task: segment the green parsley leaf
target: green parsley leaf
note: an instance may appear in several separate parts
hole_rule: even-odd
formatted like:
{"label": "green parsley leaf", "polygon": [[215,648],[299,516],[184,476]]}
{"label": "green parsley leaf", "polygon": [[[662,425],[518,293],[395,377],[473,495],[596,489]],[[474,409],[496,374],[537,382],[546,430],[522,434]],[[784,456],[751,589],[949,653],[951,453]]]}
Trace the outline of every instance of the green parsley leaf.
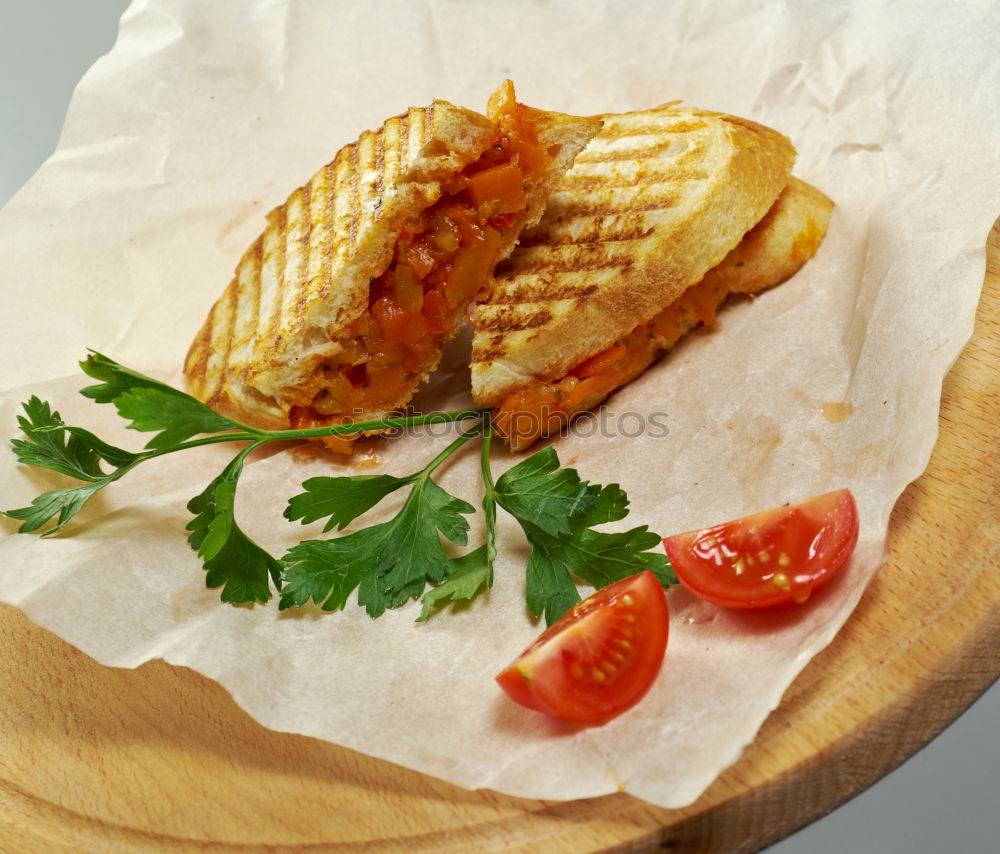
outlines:
{"label": "green parsley leaf", "polygon": [[599,487],[591,487],[594,502],[591,508],[583,515],[577,521],[585,527],[592,527],[623,519],[628,515],[629,500],[627,495],[618,484],[610,484]]}
{"label": "green parsley leaf", "polygon": [[661,544],[662,538],[643,525],[625,532],[607,533],[583,527],[575,531],[572,536],[553,537],[537,530],[526,534],[534,549],[540,550],[546,561],[533,572],[529,562],[528,581],[528,602],[534,613],[541,613],[541,608],[535,612],[532,602],[537,607],[542,602],[549,625],[563,613],[568,590],[564,584],[552,584],[551,574],[561,569],[566,576],[573,575],[582,579],[597,589],[648,569],[652,571],[664,586],[677,583],[666,555],[650,551]]}
{"label": "green parsley leaf", "polygon": [[416,475],[400,478],[382,474],[339,477],[317,477],[308,479],[302,484],[306,491],[291,498],[284,512],[284,517],[292,521],[301,519],[304,525],[328,516],[329,520],[323,530],[327,532],[335,527],[341,530],[356,518],[369,510],[394,491],[413,482]]}
{"label": "green parsley leaf", "polygon": [[333,540],[304,542],[292,548],[282,561],[284,582],[280,607],[301,606],[311,599],[326,610],[342,609],[354,587],[359,587],[358,601],[373,618],[422,594],[427,582],[439,583],[445,576],[450,562],[441,543],[441,536],[458,545],[466,545],[469,525],[466,515],[474,512],[474,507],[463,500],[451,495],[431,480],[425,470],[418,475],[402,509],[392,520]]}
{"label": "green parsley leaf", "polygon": [[594,503],[595,494],[573,469],[561,469],[556,451],[550,445],[510,469],[496,482],[496,501],[516,518],[530,519],[535,526],[553,535],[570,533],[572,519],[590,510]]}
{"label": "green parsley leaf", "polygon": [[[23,522],[18,532],[27,533],[40,529],[57,515],[57,524],[45,532],[46,537],[56,532],[72,519],[95,493],[124,474],[139,461],[140,457],[104,442],[86,430],[65,425],[58,412],[53,411],[48,403],[34,396],[22,405],[25,415],[17,418],[26,439],[13,439],[11,445],[20,463],[54,471],[84,481],[81,485],[45,492],[35,498],[30,506],[7,511],[2,514]],[[116,468],[107,474],[101,468],[101,461],[109,462]]]}
{"label": "green parsley leaf", "polygon": [[[578,578],[598,588],[647,569],[652,570],[664,586],[676,583],[666,555],[648,551],[659,546],[661,538],[644,526],[620,533],[610,533],[593,530],[595,526],[624,518],[628,511],[628,497],[618,484],[594,485],[581,481],[574,469],[560,469],[556,453],[550,446],[514,467],[498,480],[496,497],[499,504],[519,522],[532,549],[526,570],[527,586],[526,598],[529,609],[536,616],[544,615],[549,626],[580,600],[574,579]],[[551,523],[556,514],[555,506],[567,512],[560,525]],[[513,487],[507,487],[503,479],[514,472]]]}
{"label": "green parsley leaf", "polygon": [[573,566],[565,560],[563,541],[520,519],[519,520],[532,549],[526,569],[526,603],[530,612],[535,616],[544,615],[547,625],[551,625],[562,615],[581,600],[572,576]]}
{"label": "green parsley leaf", "polygon": [[35,498],[30,506],[3,512],[6,516],[22,521],[19,532],[26,533],[38,530],[58,514],[57,524],[44,533],[45,537],[53,534],[62,528],[71,518],[75,516],[92,495],[107,484],[102,481],[94,481],[88,483],[43,493]]}
{"label": "green parsley leaf", "polygon": [[18,423],[27,439],[13,439],[11,444],[17,458],[21,463],[51,470],[85,481],[99,481],[106,477],[100,466],[100,461],[105,460],[118,468],[136,460],[136,455],[106,443],[87,431],[65,425],[58,412],[53,411],[48,403],[33,396],[22,405],[26,416],[18,416]]}
{"label": "green parsley leaf", "polygon": [[113,403],[120,415],[130,422],[129,427],[142,432],[160,431],[145,446],[150,449],[167,449],[196,435],[234,430],[248,430],[245,426],[220,415],[201,402],[179,390],[122,366],[99,353],[93,352],[80,365],[87,375],[103,382],[82,389],[81,394],[100,403]]}
{"label": "green parsley leaf", "polygon": [[239,603],[266,602],[271,596],[269,576],[280,589],[280,563],[240,530],[235,518],[235,496],[237,483],[246,457],[262,442],[250,445],[239,453],[202,493],[189,501],[186,508],[196,516],[187,526],[189,543],[202,559],[206,570],[206,586],[213,588],[222,586],[221,599],[226,602]]}
{"label": "green parsley leaf", "polygon": [[472,599],[482,590],[491,586],[493,572],[492,561],[488,554],[488,546],[485,544],[462,556],[451,560],[443,582],[427,591],[420,599],[423,606],[418,622],[426,621],[433,610],[449,601],[455,602]]}

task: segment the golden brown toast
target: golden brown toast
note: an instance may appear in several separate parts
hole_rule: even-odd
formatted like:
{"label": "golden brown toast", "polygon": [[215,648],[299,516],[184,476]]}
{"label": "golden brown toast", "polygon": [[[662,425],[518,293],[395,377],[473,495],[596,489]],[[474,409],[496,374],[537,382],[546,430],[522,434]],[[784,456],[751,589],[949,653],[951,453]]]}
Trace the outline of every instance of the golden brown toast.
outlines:
{"label": "golden brown toast", "polygon": [[498,266],[489,298],[473,307],[472,392],[478,405],[497,406],[513,392],[529,384],[558,378],[662,310],[725,258],[748,230],[764,216],[788,181],[795,154],[792,144],[778,132],[741,118],[668,104],[655,109],[602,117],[605,124],[550,195],[545,215],[537,227],[524,233],[512,257]]}
{"label": "golden brown toast", "polygon": [[[189,351],[184,371],[192,394],[222,412],[250,424],[270,428],[337,422],[345,414],[356,420],[380,416],[405,403],[440,358],[442,344],[462,316],[466,304],[487,284],[494,262],[511,251],[521,228],[539,220],[548,191],[602,124],[599,119],[583,119],[526,108],[516,103],[508,80],[490,101],[495,120],[440,100],[389,119],[379,130],[366,132],[268,215],[266,228],[240,260],[233,279],[211,311]],[[444,277],[463,262],[462,282],[482,282],[472,293],[444,289]],[[481,194],[496,187],[518,208],[514,212]],[[532,159],[536,167],[516,172],[521,183],[510,190],[511,164]],[[425,300],[430,270],[439,278],[440,294]],[[439,210],[446,202],[454,207],[458,224]],[[349,400],[353,412],[340,412]],[[404,344],[392,336],[409,335]],[[470,202],[474,187],[482,191]]]}
{"label": "golden brown toast", "polygon": [[721,263],[707,272],[701,281],[685,290],[672,304],[560,378],[530,384],[508,395],[498,408],[493,422],[514,450],[527,449],[536,439],[561,429],[574,414],[595,407],[618,388],[633,380],[685,335],[700,324],[713,325],[716,311],[730,294],[753,294],[776,285],[793,276],[816,251],[826,232],[834,203],[813,186],[793,177],[766,215],[751,229]]}

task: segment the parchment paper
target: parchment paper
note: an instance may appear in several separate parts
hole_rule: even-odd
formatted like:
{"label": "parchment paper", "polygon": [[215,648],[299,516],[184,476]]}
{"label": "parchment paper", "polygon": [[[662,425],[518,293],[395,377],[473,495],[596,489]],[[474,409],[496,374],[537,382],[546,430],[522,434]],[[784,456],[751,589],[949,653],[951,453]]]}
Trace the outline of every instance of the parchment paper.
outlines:
{"label": "parchment paper", "polygon": [[[147,0],[128,9],[114,50],[89,70],[74,96],[58,151],[0,214],[0,263],[4,334],[0,343],[0,493],[8,509],[64,481],[16,466],[8,447],[19,403],[32,393],[51,400],[67,419],[135,448],[145,440],[122,429],[112,411],[79,398],[76,363],[90,346],[138,369],[177,383],[187,345],[268,211],[361,131],[406,108],[438,97],[481,109],[495,84],[510,75],[527,104],[583,114],[640,108],[672,100],[747,116],[783,130],[799,148],[796,172],[838,202],[828,236],[815,259],[796,278],[758,299],[727,308],[716,331],[697,334],[610,402],[613,424],[633,433],[635,421],[613,421],[623,413],[665,413],[668,436],[573,437],[558,441],[559,455],[592,481],[622,483],[633,501],[622,527],[646,523],[662,533],[677,532],[847,485],[857,497],[862,525],[860,545],[844,578],[785,616],[728,613],[673,591],[670,647],[661,677],[641,705],[598,730],[558,724],[507,702],[491,680],[540,630],[523,608],[525,544],[509,519],[502,519],[496,587],[465,610],[417,624],[415,602],[372,622],[358,607],[334,615],[221,605],[184,540],[185,502],[224,466],[229,454],[219,446],[153,463],[101,494],[59,537],[15,536],[12,520],[0,520],[0,597],[105,664],[131,667],[155,657],[194,668],[219,681],[250,714],[269,727],[317,736],[463,785],[555,800],[623,790],[669,808],[690,804],[738,756],[800,669],[835,636],[884,556],[887,519],[898,493],[923,470],[934,442],[941,380],[969,336],[984,269],[984,239],[997,214],[1000,182],[1000,12],[995,3],[713,3],[429,2],[358,3]],[[269,456],[248,466],[238,499],[241,524],[274,553],[318,531],[282,521],[284,501],[309,476],[347,470],[310,450]],[[448,439],[389,442],[366,472],[409,473]],[[479,475],[474,451],[446,468],[443,485],[478,505]],[[464,374],[446,371],[424,401],[447,406],[461,400]],[[496,474],[517,460],[498,452]]]}

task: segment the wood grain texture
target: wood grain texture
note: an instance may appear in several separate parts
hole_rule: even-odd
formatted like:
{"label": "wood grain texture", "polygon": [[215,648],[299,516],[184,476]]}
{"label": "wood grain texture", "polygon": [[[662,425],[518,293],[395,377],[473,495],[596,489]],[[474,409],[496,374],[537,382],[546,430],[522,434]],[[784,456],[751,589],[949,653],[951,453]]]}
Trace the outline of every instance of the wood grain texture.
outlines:
{"label": "wood grain texture", "polygon": [[625,795],[562,803],[533,801],[462,789],[324,742],[267,731],[238,709],[221,687],[191,671],[154,661],[135,670],[106,669],[25,619],[15,608],[0,606],[0,852],[71,852],[234,852],[462,852],[466,851],[569,852],[619,851],[752,852],[830,810],[895,767],[958,716],[1000,673],[1000,459],[998,453],[1000,338],[1000,230],[990,233],[987,280],[974,337],[944,383],[938,444],[926,473],[906,490],[891,517],[890,558],[833,644],[808,665],[739,762],[721,776],[697,803],[683,810],[664,811]]}

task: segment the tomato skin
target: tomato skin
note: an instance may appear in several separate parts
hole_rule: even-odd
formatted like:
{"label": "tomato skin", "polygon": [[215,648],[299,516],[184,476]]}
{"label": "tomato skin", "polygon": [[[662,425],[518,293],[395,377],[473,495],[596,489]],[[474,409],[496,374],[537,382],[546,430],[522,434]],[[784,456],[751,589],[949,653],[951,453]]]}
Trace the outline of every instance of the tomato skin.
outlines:
{"label": "tomato skin", "polygon": [[645,695],[660,670],[668,640],[669,614],[665,593],[655,575],[648,570],[602,588],[578,604],[543,633],[495,679],[512,700],[528,708],[566,719],[585,722],[604,722],[631,708]]}
{"label": "tomato skin", "polygon": [[776,508],[718,525],[665,538],[664,546],[676,574],[682,584],[702,599],[728,608],[753,609],[806,601],[814,590],[831,580],[848,562],[858,540],[858,521],[856,505],[849,490],[841,489],[797,503]]}

